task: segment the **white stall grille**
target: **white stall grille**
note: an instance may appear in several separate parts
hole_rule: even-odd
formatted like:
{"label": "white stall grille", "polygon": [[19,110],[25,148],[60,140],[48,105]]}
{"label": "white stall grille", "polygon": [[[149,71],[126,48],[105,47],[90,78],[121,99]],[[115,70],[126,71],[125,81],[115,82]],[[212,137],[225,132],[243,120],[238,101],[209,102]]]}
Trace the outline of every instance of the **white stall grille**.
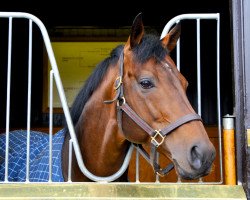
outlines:
{"label": "white stall grille", "polygon": [[[6,144],[5,165],[5,178],[3,183],[9,183],[8,176],[8,164],[9,166],[8,158],[9,152],[10,114],[10,101],[11,97],[10,93],[11,83],[11,72],[12,50],[13,18],[27,19],[29,22],[28,66],[28,87],[27,110],[27,148],[26,171],[26,182],[29,182],[29,164],[30,148],[29,141],[30,143],[31,121],[30,117],[31,109],[31,103],[32,61],[32,36],[33,24],[35,24],[39,27],[46,49],[50,63],[52,68],[50,74],[50,100],[49,121],[50,149],[49,170],[50,174],[49,178],[49,182],[52,182],[51,176],[52,170],[52,158],[51,154],[52,150],[53,114],[53,82],[55,81],[58,92],[65,117],[71,137],[70,146],[70,156],[72,153],[72,149],[74,149],[81,171],[89,178],[94,181],[102,181],[109,182],[114,180],[122,174],[127,169],[133,150],[133,146],[130,148],[123,165],[117,173],[108,177],[99,177],[92,174],[85,167],[75,133],[63,87],[62,83],[48,33],[43,23],[36,17],[28,13],[14,12],[0,12],[0,18],[6,18],[8,21],[8,50],[7,73],[6,117]],[[198,92],[197,90],[198,104],[198,114],[201,114],[201,83],[200,70],[201,66],[200,55],[200,20],[217,20],[217,44],[216,48],[217,54],[217,100],[219,145],[220,167],[220,182],[206,182],[200,179],[198,183],[203,184],[220,184],[223,182],[222,161],[221,129],[220,97],[220,62],[219,58],[220,46],[220,22],[219,13],[215,14],[185,14],[177,16],[168,22],[162,33],[161,38],[165,36],[174,24],[182,20],[196,20],[197,34],[197,84]],[[140,182],[139,177],[139,155],[137,151],[136,156],[136,183]],[[180,40],[177,45],[177,58],[176,60],[178,69],[180,69]],[[160,182],[158,177],[156,174],[156,183]],[[69,177],[67,182],[71,182],[71,178]],[[71,167],[69,167],[69,175],[70,173]],[[178,183],[181,183],[179,179]]]}

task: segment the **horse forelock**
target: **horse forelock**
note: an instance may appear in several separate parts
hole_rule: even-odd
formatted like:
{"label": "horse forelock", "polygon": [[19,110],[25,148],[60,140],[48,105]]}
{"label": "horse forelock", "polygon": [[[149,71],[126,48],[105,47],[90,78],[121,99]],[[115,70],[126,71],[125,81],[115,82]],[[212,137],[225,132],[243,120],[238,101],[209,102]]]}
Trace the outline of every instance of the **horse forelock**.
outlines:
{"label": "horse forelock", "polygon": [[[119,45],[110,52],[110,56],[106,58],[98,64],[93,72],[86,81],[84,85],[79,92],[76,97],[70,109],[71,118],[72,118],[73,125],[76,125],[85,105],[88,101],[92,95],[94,91],[95,91],[102,81],[107,71],[110,66],[114,66],[118,61],[119,57],[123,50],[124,46],[123,45]],[[65,125],[66,129],[67,127],[66,122]]]}
{"label": "horse forelock", "polygon": [[136,59],[139,63],[144,63],[148,61],[149,59],[153,58],[157,58],[157,61],[162,61],[168,53],[168,50],[162,46],[162,44],[157,35],[149,34],[145,34],[141,41],[141,43],[133,48],[132,50]]}

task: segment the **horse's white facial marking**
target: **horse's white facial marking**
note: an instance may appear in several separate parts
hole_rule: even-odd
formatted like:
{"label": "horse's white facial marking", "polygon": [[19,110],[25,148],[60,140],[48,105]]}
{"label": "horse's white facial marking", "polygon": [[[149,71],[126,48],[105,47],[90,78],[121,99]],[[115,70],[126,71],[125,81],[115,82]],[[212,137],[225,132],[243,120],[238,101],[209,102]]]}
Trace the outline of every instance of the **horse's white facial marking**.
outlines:
{"label": "horse's white facial marking", "polygon": [[172,72],[172,69],[170,65],[166,62],[161,61],[161,63],[163,67],[171,72]]}

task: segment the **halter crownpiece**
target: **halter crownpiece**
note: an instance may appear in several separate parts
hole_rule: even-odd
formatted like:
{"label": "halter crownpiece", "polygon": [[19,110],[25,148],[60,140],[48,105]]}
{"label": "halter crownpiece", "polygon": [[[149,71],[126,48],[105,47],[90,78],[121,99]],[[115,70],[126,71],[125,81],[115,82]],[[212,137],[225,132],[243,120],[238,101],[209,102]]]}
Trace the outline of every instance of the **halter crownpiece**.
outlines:
{"label": "halter crownpiece", "polygon": [[192,113],[185,115],[162,129],[155,130],[144,121],[141,117],[137,115],[134,111],[126,102],[123,91],[122,79],[123,75],[123,62],[124,56],[122,51],[120,56],[119,75],[115,81],[115,85],[114,87],[116,91],[116,95],[114,99],[110,100],[104,101],[104,103],[112,103],[117,100],[117,119],[119,127],[122,129],[122,112],[126,113],[132,120],[146,132],[150,135],[151,139],[151,145],[150,156],[146,151],[140,144],[134,144],[143,157],[151,164],[156,174],[163,176],[167,174],[171,170],[175,167],[171,162],[166,168],[162,169],[157,162],[157,153],[156,149],[164,142],[165,137],[177,128],[189,122],[194,121],[202,121],[201,117],[197,113]]}

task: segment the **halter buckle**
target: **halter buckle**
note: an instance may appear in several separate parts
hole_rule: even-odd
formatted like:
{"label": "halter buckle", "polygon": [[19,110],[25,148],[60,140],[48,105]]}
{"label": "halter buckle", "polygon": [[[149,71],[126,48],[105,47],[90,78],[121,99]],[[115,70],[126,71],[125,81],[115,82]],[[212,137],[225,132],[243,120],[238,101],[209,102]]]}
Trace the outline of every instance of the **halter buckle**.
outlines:
{"label": "halter buckle", "polygon": [[119,107],[126,103],[126,101],[125,97],[121,97],[121,98],[117,100],[117,106]]}
{"label": "halter buckle", "polygon": [[122,77],[120,76],[118,76],[115,81],[115,85],[114,89],[116,90],[121,86],[122,82]]}
{"label": "halter buckle", "polygon": [[[157,146],[156,147],[160,146],[163,142],[165,137],[166,136],[162,136],[160,128],[159,130],[155,130],[155,135],[151,137],[151,143],[152,143]],[[161,141],[159,143],[156,138],[158,137],[159,136]]]}
{"label": "halter buckle", "polygon": [[[161,177],[164,177],[165,175],[157,171],[156,174]],[[161,168],[160,170],[162,170]]]}

